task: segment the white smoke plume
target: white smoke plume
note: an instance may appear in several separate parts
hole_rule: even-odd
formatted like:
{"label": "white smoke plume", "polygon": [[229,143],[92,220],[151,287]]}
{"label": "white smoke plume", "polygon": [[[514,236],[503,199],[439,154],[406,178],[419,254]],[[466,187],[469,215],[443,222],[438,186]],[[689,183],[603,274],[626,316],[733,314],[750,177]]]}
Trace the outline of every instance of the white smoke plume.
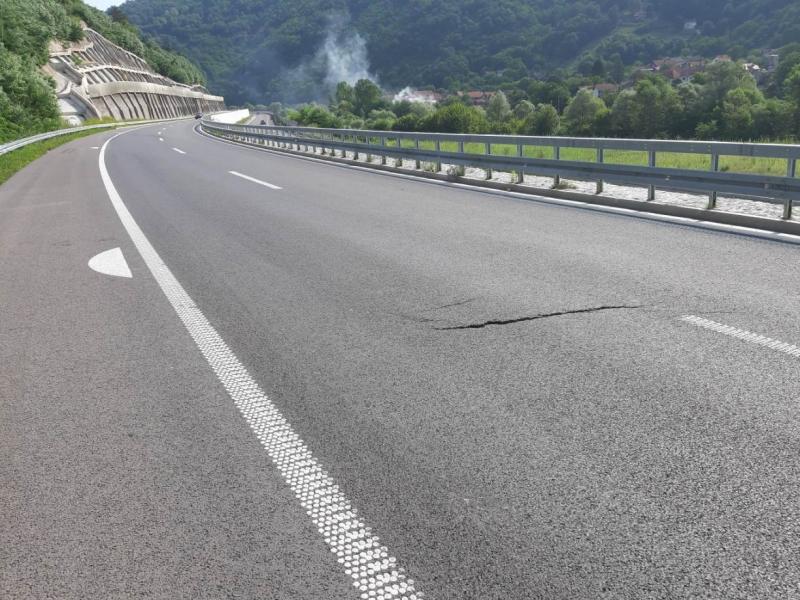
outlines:
{"label": "white smoke plume", "polygon": [[310,59],[292,68],[285,69],[278,80],[283,97],[290,103],[296,103],[314,101],[326,103],[340,81],[345,81],[352,85],[360,79],[370,79],[377,83],[377,78],[370,71],[366,43],[363,37],[352,27],[349,14],[334,14],[329,17],[324,41]]}
{"label": "white smoke plume", "polygon": [[370,79],[376,82],[376,77],[370,73],[367,52],[366,43],[362,36],[348,27],[349,23],[341,19],[332,19],[325,41],[317,54],[326,61],[325,84],[332,89],[342,80],[352,85],[361,79]]}

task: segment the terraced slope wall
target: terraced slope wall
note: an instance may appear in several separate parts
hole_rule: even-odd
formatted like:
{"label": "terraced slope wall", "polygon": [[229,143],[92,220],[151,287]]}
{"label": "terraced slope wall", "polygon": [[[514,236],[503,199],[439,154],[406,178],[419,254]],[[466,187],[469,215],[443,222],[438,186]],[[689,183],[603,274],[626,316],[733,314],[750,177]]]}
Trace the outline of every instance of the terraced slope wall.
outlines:
{"label": "terraced slope wall", "polygon": [[85,39],[80,42],[66,45],[54,41],[50,46],[50,59],[45,71],[57,82],[57,94],[62,115],[75,125],[89,118],[111,117],[120,120],[171,118],[215,111],[224,109],[224,98],[212,95],[202,86],[186,86],[154,72],[142,58],[112,43],[94,30],[85,28]]}

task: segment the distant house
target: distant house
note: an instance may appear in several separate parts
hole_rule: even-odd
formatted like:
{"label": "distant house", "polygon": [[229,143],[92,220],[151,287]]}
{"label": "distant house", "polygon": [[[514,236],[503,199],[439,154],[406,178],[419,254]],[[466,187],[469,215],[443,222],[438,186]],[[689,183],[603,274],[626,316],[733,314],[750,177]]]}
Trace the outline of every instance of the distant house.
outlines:
{"label": "distant house", "polygon": [[691,20],[692,21],[686,21],[684,24],[684,28],[683,26],[684,31],[691,32],[697,32],[697,21]]}
{"label": "distant house", "polygon": [[405,88],[392,98],[396,101],[405,101],[416,102],[433,105],[438,103],[444,99],[444,95],[432,90],[418,90],[410,88]]}
{"label": "distant house", "polygon": [[620,89],[619,85],[611,83],[599,83],[589,86],[585,86],[580,89],[588,91],[596,98],[601,98],[618,93]]}
{"label": "distant house", "polygon": [[725,54],[721,55],[717,55],[712,62],[716,63],[725,62],[732,62],[732,58],[728,55]]}
{"label": "distant house", "polygon": [[473,105],[478,106],[486,106],[491,98],[495,95],[491,92],[487,92],[476,90],[472,91],[468,91],[465,95],[469,98]]}
{"label": "distant house", "polygon": [[655,60],[652,65],[652,69],[658,72],[668,79],[675,81],[688,82],[697,73],[704,71],[706,67],[706,60],[699,57],[679,57],[675,58],[667,58]]}
{"label": "distant house", "polygon": [[763,68],[759,65],[754,63],[743,63],[742,66],[756,81],[759,84],[763,83],[768,73],[768,70]]}

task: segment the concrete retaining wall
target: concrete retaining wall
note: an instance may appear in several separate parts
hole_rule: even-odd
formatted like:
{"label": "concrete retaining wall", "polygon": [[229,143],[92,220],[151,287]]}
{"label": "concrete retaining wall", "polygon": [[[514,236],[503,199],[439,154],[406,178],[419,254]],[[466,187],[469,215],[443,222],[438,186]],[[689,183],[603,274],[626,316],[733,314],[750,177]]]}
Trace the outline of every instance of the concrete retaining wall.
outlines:
{"label": "concrete retaining wall", "polygon": [[172,118],[224,110],[224,98],[210,94],[201,86],[190,86],[179,84],[164,76],[154,72],[142,58],[117,46],[93,30],[85,28],[85,39],[76,44],[61,45],[54,41],[50,46],[50,60],[44,71],[56,80],[59,103],[65,117],[72,121],[99,117],[120,120],[141,120]]}
{"label": "concrete retaining wall", "polygon": [[250,117],[250,113],[249,109],[244,109],[240,110],[215,114],[209,117],[213,121],[228,124],[235,124],[246,118]]}

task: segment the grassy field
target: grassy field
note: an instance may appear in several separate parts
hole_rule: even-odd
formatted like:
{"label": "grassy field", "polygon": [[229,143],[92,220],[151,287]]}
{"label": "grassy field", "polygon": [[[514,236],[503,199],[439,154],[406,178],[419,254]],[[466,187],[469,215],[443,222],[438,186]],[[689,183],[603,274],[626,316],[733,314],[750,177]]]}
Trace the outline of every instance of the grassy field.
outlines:
{"label": "grassy field", "polygon": [[[751,173],[766,175],[786,176],[788,162],[784,159],[720,156],[720,172]],[[666,168],[709,170],[711,166],[711,159],[709,155],[665,152],[656,154],[656,166]],[[612,164],[647,166],[648,154],[642,151],[605,150],[604,162]],[[592,162],[597,161],[597,154],[594,149],[584,148],[561,148],[560,155],[561,160]],[[554,159],[554,149],[549,146],[523,146],[524,157],[548,159]],[[490,149],[492,154],[503,156],[516,156],[517,150],[515,145],[493,144]],[[466,143],[464,149],[465,153],[476,154],[486,154],[486,149],[482,143]],[[458,152],[458,144],[454,142],[441,143],[441,150],[445,152]],[[421,142],[420,148],[434,150],[434,142]],[[411,148],[415,145],[412,140],[401,140],[401,147]],[[386,145],[396,145],[396,139],[389,137]]]}
{"label": "grassy field", "polygon": [[49,151],[68,142],[112,129],[116,127],[110,126],[92,130],[76,132],[71,134],[67,134],[32,144],[11,152],[0,157],[0,185],[6,181],[14,174],[29,164]]}

